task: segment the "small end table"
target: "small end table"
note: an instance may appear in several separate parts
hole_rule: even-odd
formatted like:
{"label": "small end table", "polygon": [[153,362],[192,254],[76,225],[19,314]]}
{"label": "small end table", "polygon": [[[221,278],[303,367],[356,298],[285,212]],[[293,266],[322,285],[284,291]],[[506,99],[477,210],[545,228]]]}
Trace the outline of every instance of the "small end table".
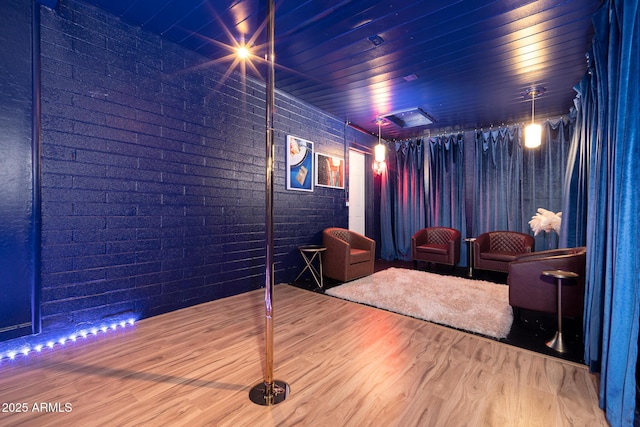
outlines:
{"label": "small end table", "polygon": [[473,268],[474,258],[473,254],[474,250],[474,246],[473,244],[476,240],[476,238],[472,237],[468,238],[463,239],[467,244],[467,250],[468,272],[468,277],[473,277]]}
{"label": "small end table", "polygon": [[561,353],[564,353],[568,351],[568,346],[563,337],[562,318],[562,286],[564,281],[574,279],[578,277],[578,274],[574,272],[559,270],[547,270],[542,272],[543,275],[555,278],[557,287],[557,304],[558,328],[553,338],[546,343],[547,346]]}
{"label": "small end table", "polygon": [[[326,251],[327,248],[319,245],[306,245],[297,247],[306,265],[294,280],[295,283],[308,269],[314,281],[319,288],[323,288],[322,258],[322,252]],[[312,264],[317,257],[318,263],[318,269]]]}

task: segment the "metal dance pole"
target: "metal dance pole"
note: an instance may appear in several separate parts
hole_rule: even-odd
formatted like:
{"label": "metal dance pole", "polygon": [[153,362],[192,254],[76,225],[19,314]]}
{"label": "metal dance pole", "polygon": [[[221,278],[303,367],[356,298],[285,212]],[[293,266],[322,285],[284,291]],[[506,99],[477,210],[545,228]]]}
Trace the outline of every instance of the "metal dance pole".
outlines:
{"label": "metal dance pole", "polygon": [[266,98],[266,253],[265,266],[266,270],[265,281],[265,307],[266,311],[265,334],[266,365],[264,382],[255,385],[249,393],[250,400],[259,405],[270,406],[282,402],[289,395],[289,384],[273,379],[273,345],[274,337],[272,296],[274,284],[273,258],[274,244],[273,230],[274,226],[273,215],[273,199],[274,129],[273,120],[275,83],[274,82],[275,69],[274,64],[274,0],[267,0],[267,23],[266,27],[267,43],[267,53],[266,57],[267,67]]}

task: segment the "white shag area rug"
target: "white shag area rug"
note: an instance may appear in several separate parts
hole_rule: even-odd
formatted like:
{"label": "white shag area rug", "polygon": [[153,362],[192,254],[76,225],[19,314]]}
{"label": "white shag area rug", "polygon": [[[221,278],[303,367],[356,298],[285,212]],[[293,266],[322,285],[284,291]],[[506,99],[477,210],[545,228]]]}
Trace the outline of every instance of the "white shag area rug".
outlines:
{"label": "white shag area rug", "polygon": [[435,274],[422,271],[397,268],[390,268],[359,279],[326,290],[326,294],[440,324],[500,339],[508,336],[513,320],[512,309],[508,302],[508,286],[489,282]]}

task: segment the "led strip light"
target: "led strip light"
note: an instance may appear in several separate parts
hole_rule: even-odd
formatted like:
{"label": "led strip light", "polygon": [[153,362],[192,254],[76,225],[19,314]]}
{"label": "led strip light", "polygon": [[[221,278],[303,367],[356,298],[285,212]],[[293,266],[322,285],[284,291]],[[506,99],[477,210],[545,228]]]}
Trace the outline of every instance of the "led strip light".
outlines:
{"label": "led strip light", "polygon": [[102,333],[107,333],[110,331],[115,331],[119,328],[123,329],[129,326],[133,326],[135,322],[134,317],[117,322],[113,322],[109,324],[102,324],[98,327],[85,328],[67,335],[64,335],[56,340],[50,339],[44,343],[40,343],[33,346],[27,344],[0,353],[0,363],[7,360],[13,361],[20,356],[26,357],[34,353],[40,353],[44,350],[48,349],[52,350],[57,346],[63,346],[70,342],[76,342],[80,339],[85,339],[91,336],[96,336]]}

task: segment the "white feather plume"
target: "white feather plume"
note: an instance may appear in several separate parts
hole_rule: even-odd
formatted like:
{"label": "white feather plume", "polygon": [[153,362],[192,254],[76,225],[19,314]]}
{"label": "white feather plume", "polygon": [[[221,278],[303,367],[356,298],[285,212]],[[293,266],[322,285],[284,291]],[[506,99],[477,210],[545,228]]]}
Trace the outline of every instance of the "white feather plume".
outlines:
{"label": "white feather plume", "polygon": [[529,222],[529,224],[536,237],[539,232],[543,231],[548,232],[555,231],[559,235],[562,217],[562,212],[555,213],[545,209],[539,208],[536,213]]}

